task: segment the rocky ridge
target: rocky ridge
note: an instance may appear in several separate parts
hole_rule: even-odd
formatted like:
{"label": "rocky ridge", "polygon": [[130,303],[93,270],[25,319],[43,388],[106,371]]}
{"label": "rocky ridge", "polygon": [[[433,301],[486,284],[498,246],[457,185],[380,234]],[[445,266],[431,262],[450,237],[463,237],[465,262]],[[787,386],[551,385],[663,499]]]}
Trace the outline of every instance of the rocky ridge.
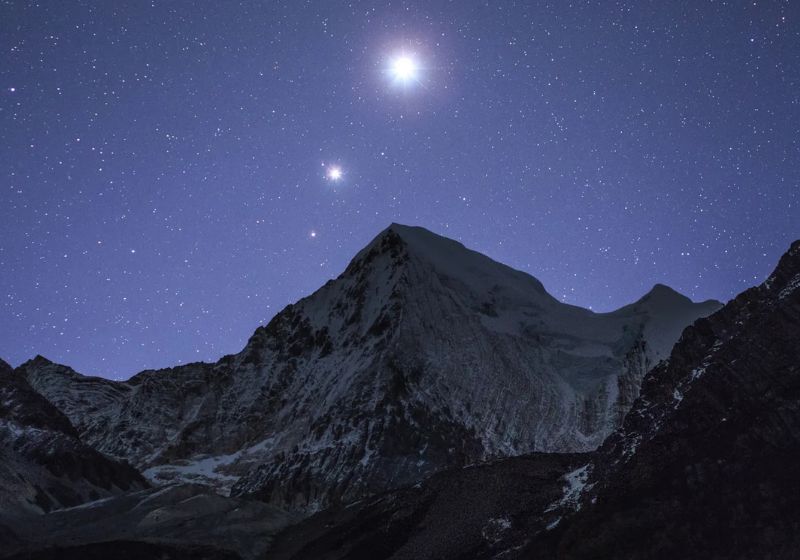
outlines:
{"label": "rocky ridge", "polygon": [[81,441],[78,432],[65,415],[32,388],[23,376],[13,371],[9,365],[0,360],[0,519],[13,515],[42,513],[147,487],[147,483],[137,471],[128,465],[108,458]]}

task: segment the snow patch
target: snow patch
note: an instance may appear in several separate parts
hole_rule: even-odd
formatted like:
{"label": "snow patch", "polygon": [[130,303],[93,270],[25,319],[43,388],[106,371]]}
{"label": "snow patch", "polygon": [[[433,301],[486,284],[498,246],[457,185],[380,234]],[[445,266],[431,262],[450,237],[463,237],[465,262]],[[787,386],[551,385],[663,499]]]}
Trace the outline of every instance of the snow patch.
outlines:
{"label": "snow patch", "polygon": [[565,481],[562,497],[547,508],[546,512],[552,511],[560,507],[567,507],[576,511],[580,511],[580,499],[584,491],[590,489],[594,484],[588,484],[588,478],[593,464],[589,463],[568,473],[562,477]]}
{"label": "snow patch", "polygon": [[778,294],[778,299],[781,300],[789,296],[793,292],[800,287],[800,274],[797,274],[788,282],[786,287]]}
{"label": "snow patch", "polygon": [[108,497],[87,502],[74,506],[66,508],[53,509],[51,512],[64,511],[73,511],[77,510],[90,509],[101,506],[101,505],[117,498],[117,496],[110,496]]}
{"label": "snow patch", "polygon": [[557,518],[548,524],[545,529],[548,531],[552,530],[557,527],[560,522],[562,518],[561,517],[557,517]]}
{"label": "snow patch", "polygon": [[641,434],[637,434],[632,438],[627,438],[623,450],[623,457],[626,461],[635,454],[636,451],[642,440]]}
{"label": "snow patch", "polygon": [[229,466],[247,456],[263,451],[273,442],[274,438],[270,437],[254,445],[231,454],[215,456],[197,456],[191,460],[155,466],[147,469],[141,473],[152,483],[158,485],[167,482],[174,482],[199,483],[214,487],[227,494],[240,477],[219,472],[221,468]]}

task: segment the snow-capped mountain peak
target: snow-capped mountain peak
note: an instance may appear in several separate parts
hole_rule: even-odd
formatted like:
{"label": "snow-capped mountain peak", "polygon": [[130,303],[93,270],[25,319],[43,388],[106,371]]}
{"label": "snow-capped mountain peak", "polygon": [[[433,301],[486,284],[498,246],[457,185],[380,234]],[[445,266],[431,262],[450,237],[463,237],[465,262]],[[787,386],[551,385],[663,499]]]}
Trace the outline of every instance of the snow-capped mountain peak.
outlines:
{"label": "snow-capped mountain peak", "polygon": [[214,484],[235,494],[251,494],[289,509],[312,511],[338,500],[346,501],[417,481],[440,469],[534,451],[581,451],[595,448],[619,423],[638,393],[641,378],[686,325],[717,307],[681,300],[663,308],[659,301],[676,298],[662,289],[616,312],[601,314],[559,302],[534,278],[422,228],[392,224],[360,251],[339,277],[279,313],[266,326],[258,328],[242,351],[212,364],[194,364],[166,370],[144,372],[124,383],[81,377],[62,366],[36,361],[21,366],[32,385],[69,416],[85,440],[107,454],[129,460],[156,481],[178,478]]}

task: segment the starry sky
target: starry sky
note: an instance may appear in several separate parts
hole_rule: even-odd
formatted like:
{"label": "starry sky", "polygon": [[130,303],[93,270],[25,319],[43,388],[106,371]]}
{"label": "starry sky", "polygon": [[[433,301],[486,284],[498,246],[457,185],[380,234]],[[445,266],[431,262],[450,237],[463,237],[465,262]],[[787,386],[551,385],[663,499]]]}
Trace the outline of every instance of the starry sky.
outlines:
{"label": "starry sky", "polygon": [[554,297],[601,312],[639,299],[655,282],[665,283],[695,299],[726,299],[765,278],[800,228],[800,7],[788,1],[376,1],[167,1],[5,0],[0,11],[0,356],[15,365],[39,353],[85,373],[123,379],[142,369],[217,358],[240,350],[253,330],[283,308],[339,274],[352,256],[391,221],[424,226],[539,278]]}

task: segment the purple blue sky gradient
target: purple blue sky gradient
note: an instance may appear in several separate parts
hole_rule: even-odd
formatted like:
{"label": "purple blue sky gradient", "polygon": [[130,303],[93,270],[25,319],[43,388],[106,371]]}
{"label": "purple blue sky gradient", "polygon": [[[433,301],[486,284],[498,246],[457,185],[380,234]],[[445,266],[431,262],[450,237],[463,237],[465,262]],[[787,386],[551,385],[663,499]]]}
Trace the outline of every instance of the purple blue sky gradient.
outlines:
{"label": "purple blue sky gradient", "polygon": [[[365,2],[25,1],[0,2],[0,356],[15,365],[39,353],[89,374],[124,378],[140,370],[220,357],[239,350],[253,330],[287,305],[339,274],[353,255],[391,221],[421,225],[539,278],[556,298],[597,310],[610,310],[639,298],[657,281],[697,299],[726,299],[765,278],[800,229],[800,8],[788,1],[647,1],[549,2],[471,1]],[[401,84],[389,72],[393,58],[411,55],[419,67],[415,79]],[[326,176],[333,164],[343,171],[339,181]]]}

